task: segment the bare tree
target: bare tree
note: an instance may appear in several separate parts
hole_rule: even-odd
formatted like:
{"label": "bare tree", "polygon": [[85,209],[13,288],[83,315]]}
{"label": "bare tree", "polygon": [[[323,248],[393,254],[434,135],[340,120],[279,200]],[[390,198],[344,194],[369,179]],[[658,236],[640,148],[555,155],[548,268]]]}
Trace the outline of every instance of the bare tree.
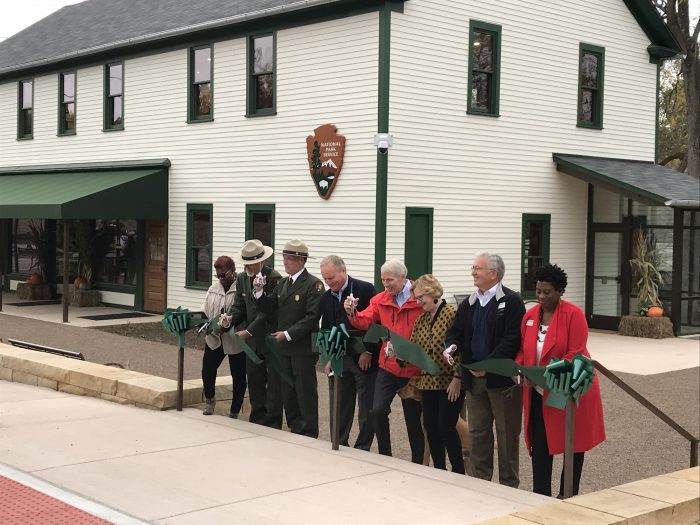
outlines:
{"label": "bare tree", "polygon": [[652,0],[656,8],[665,20],[668,27],[678,43],[685,57],[681,61],[681,75],[683,75],[686,106],[688,133],[688,141],[687,156],[685,162],[688,174],[700,178],[700,46],[698,41],[700,34],[700,22],[695,21],[695,29],[691,28],[691,19],[689,5],[689,0]]}

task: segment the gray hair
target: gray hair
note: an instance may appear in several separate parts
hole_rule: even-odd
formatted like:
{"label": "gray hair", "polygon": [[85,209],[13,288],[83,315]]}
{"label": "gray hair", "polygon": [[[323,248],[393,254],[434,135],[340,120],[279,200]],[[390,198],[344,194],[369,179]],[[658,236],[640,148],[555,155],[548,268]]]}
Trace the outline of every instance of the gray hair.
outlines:
{"label": "gray hair", "polygon": [[492,254],[488,252],[478,252],[475,257],[484,257],[488,258],[487,267],[490,270],[496,270],[499,282],[503,279],[505,274],[505,265],[503,260],[501,256],[496,254]]}
{"label": "gray hair", "polygon": [[319,266],[322,267],[328,265],[333,265],[337,271],[346,271],[346,266],[343,259],[336,255],[328,255],[322,259]]}
{"label": "gray hair", "polygon": [[390,273],[398,277],[406,277],[408,272],[407,268],[403,262],[399,260],[388,260],[381,266],[380,273]]}

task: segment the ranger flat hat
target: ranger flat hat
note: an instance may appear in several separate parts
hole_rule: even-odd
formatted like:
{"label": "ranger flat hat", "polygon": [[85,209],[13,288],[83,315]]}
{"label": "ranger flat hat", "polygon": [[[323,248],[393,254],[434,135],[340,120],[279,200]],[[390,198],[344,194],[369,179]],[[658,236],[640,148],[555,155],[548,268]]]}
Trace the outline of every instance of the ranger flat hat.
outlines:
{"label": "ranger flat hat", "polygon": [[285,244],[283,251],[283,255],[288,255],[305,257],[309,258],[309,251],[307,245],[302,241],[294,239],[290,241]]}
{"label": "ranger flat hat", "polygon": [[240,253],[235,255],[234,259],[238,264],[247,265],[254,264],[268,259],[274,252],[274,251],[271,247],[263,245],[261,241],[257,239],[253,239],[245,242],[242,247]]}

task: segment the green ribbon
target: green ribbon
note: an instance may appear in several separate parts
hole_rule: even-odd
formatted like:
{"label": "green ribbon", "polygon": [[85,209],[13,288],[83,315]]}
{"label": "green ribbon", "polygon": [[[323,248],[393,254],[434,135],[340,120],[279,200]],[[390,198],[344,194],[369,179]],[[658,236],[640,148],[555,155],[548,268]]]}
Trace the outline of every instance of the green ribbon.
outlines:
{"label": "green ribbon", "polygon": [[524,376],[537,386],[549,391],[545,405],[557,408],[564,409],[569,398],[573,398],[578,407],[580,399],[591,387],[594,379],[593,364],[591,360],[582,354],[577,354],[571,361],[554,359],[546,367],[528,366],[522,366],[510,359],[489,359],[469,364],[462,364],[467,370],[482,371],[508,377],[519,375]]}
{"label": "green ribbon", "polygon": [[[319,330],[315,339],[312,344],[313,350],[321,355],[322,362],[325,366],[330,360],[331,365],[331,369],[336,376],[341,377],[343,372],[343,359],[347,352],[349,342],[356,338],[351,338],[344,322],[330,328]],[[357,345],[354,344],[350,346],[356,353]]]}
{"label": "green ribbon", "polygon": [[237,335],[232,326],[231,329],[227,331],[223,332],[224,337],[230,338],[233,342],[236,345],[242,350],[253,363],[258,364],[264,363],[263,361],[257,354],[241,337]]}
{"label": "green ribbon", "polygon": [[185,334],[188,330],[199,327],[207,321],[200,314],[196,317],[187,309],[180,306],[175,309],[166,309],[162,323],[166,331],[178,336],[180,349],[185,347]]}
{"label": "green ribbon", "polygon": [[376,343],[389,339],[392,344],[394,352],[397,357],[417,367],[431,375],[445,375],[445,373],[441,368],[426,352],[422,347],[403,337],[383,326],[372,324],[368,329],[364,338],[364,342]]}

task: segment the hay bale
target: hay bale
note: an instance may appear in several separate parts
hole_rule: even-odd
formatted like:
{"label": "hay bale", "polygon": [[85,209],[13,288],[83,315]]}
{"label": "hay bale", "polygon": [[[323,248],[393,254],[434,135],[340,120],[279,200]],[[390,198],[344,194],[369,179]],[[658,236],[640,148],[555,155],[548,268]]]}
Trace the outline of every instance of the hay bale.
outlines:
{"label": "hay bale", "polygon": [[619,335],[659,339],[664,338],[674,337],[673,328],[671,321],[668,317],[644,317],[636,315],[624,315],[621,319],[618,329]]}

